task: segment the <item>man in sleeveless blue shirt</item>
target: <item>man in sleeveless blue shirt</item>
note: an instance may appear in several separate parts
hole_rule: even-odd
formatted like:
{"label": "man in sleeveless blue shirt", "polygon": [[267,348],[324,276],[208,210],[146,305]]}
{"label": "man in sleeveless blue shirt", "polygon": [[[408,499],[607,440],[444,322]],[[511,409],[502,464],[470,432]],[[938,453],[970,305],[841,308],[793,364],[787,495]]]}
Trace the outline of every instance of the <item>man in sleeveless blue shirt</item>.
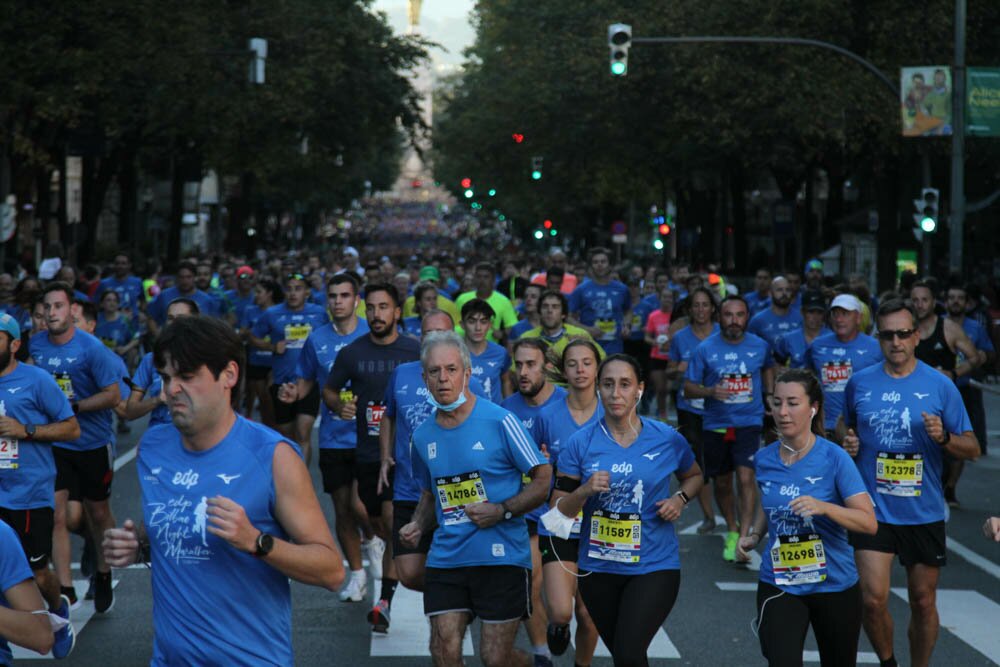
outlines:
{"label": "man in sleeveless blue shirt", "polygon": [[[527,655],[513,646],[519,622],[530,613],[530,543],[523,515],[541,504],[548,491],[552,471],[516,416],[491,402],[475,397],[469,390],[472,362],[463,340],[449,331],[427,335],[420,354],[424,377],[437,411],[414,432],[412,453],[414,478],[423,490],[412,521],[400,529],[401,542],[415,547],[423,534],[437,524],[427,562],[424,608],[431,621],[431,652],[436,664],[462,664],[462,641],[468,624],[477,615],[483,620],[480,655],[487,667],[532,664]],[[532,482],[523,487],[521,475],[528,474]]]}
{"label": "man in sleeveless blue shirt", "polygon": [[153,355],[174,424],[151,427],[140,441],[137,464],[142,494],[143,520],[107,530],[103,544],[106,561],[118,568],[138,562],[153,562],[154,640],[152,664],[292,665],[290,579],[335,591],[344,578],[342,556],[334,543],[296,443],[235,413],[244,361],[244,348],[238,336],[221,320],[205,316],[179,318],[161,331]]}
{"label": "man in sleeveless blue shirt", "polygon": [[927,666],[940,629],[935,597],[941,568],[946,562],[945,531],[945,503],[942,485],[943,453],[959,459],[975,459],[980,450],[957,388],[949,377],[916,358],[916,348],[920,342],[918,317],[914,307],[897,298],[882,303],[877,313],[878,337],[885,362],[853,374],[845,390],[843,415],[836,429],[847,452],[852,455],[874,504],[878,528],[876,535],[851,534],[863,597],[863,625],[883,666],[896,666],[893,648],[893,621],[888,608],[892,562],[897,554],[907,574],[911,615],[909,634],[911,665]]}

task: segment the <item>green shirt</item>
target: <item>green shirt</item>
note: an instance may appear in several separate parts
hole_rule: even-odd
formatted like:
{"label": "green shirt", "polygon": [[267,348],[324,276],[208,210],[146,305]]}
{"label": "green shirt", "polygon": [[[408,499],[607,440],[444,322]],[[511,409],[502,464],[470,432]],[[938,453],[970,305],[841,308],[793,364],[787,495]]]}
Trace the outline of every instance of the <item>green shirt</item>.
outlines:
{"label": "green shirt", "polygon": [[[486,300],[494,311],[491,330],[488,339],[492,341],[496,340],[493,336],[493,330],[509,329],[518,323],[518,317],[510,300],[499,292],[493,291]],[[461,293],[456,300],[455,304],[460,313],[464,304],[477,297],[475,291]]]}

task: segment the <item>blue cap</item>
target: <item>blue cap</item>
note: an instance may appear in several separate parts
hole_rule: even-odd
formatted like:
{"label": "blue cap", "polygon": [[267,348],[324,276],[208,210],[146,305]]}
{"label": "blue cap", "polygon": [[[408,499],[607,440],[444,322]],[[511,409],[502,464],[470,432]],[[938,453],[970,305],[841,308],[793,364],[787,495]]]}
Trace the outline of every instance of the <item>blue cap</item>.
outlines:
{"label": "blue cap", "polygon": [[0,314],[0,331],[10,334],[13,339],[20,339],[21,333],[19,324],[15,318],[6,313]]}
{"label": "blue cap", "polygon": [[805,272],[809,272],[811,270],[816,270],[823,271],[823,263],[818,259],[813,258],[807,261],[805,267]]}

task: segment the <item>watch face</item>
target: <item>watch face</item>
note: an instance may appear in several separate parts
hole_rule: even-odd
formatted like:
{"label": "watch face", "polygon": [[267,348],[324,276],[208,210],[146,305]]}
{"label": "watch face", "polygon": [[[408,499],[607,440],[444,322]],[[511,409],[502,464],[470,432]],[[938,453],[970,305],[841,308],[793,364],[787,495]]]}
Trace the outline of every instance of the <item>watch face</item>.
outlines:
{"label": "watch face", "polygon": [[274,545],[273,537],[268,534],[262,534],[258,537],[257,544],[257,552],[262,555],[270,553]]}

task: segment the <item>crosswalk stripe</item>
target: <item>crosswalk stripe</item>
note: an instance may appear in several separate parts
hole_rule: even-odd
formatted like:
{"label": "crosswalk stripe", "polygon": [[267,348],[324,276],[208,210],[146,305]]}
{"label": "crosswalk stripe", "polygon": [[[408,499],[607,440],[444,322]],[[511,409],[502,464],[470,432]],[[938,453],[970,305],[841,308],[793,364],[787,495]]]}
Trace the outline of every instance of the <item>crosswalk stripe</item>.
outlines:
{"label": "crosswalk stripe", "polygon": [[[1000,634],[997,633],[996,622],[1000,617],[1000,605],[976,591],[966,590],[946,590],[937,590],[936,602],[941,625],[964,642],[977,650],[989,659],[994,661],[1000,654]],[[893,587],[892,592],[904,600],[908,600],[907,588]]]}
{"label": "crosswalk stripe", "polygon": [[[430,657],[429,649],[430,631],[429,623],[424,615],[422,594],[399,585],[393,598],[390,617],[391,625],[387,634],[371,633],[370,656],[375,657]],[[463,643],[463,656],[474,656],[471,632],[467,628]],[[373,590],[378,590],[381,582],[377,579]]]}
{"label": "crosswalk stripe", "polygon": [[[82,599],[89,585],[89,579],[77,579],[73,582],[81,602],[80,607],[70,612],[70,618],[79,643],[79,636],[83,629],[95,614],[93,602]],[[24,648],[11,644],[12,653],[15,660],[40,660],[44,659],[55,660],[51,653],[42,655]],[[113,579],[112,584],[113,588],[117,587],[119,580]]]}
{"label": "crosswalk stripe", "polygon": [[[877,655],[873,652],[858,652],[857,657],[857,664],[880,664],[880,661]],[[803,662],[808,663],[821,663],[819,651],[807,650],[803,652]]]}
{"label": "crosswalk stripe", "polygon": [[946,540],[947,548],[953,551],[971,564],[981,569],[995,578],[1000,579],[1000,566],[990,561],[969,548],[963,545],[949,536]]}

